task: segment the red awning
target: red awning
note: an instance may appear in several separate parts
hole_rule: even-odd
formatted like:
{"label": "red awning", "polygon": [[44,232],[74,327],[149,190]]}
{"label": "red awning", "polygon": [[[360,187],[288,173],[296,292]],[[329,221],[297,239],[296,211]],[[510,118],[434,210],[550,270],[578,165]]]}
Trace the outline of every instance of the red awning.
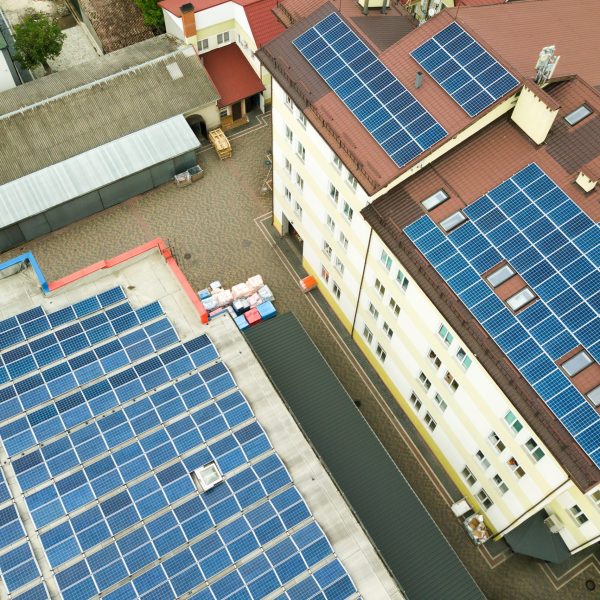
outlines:
{"label": "red awning", "polygon": [[204,65],[212,80],[221,98],[218,103],[219,107],[228,106],[243,99],[263,91],[265,87],[237,44],[233,43],[202,55]]}

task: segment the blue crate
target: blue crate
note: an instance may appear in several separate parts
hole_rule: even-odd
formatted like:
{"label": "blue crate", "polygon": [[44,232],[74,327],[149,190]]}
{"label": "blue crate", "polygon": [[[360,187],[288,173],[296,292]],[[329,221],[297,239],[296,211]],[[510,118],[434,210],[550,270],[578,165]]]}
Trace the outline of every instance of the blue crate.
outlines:
{"label": "blue crate", "polygon": [[276,316],[277,312],[274,306],[270,300],[258,305],[257,308],[263,320],[265,320]]}

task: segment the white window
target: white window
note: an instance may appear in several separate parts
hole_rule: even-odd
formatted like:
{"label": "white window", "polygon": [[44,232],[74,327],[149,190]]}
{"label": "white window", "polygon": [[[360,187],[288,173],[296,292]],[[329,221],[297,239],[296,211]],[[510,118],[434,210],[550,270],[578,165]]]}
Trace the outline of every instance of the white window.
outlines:
{"label": "white window", "polygon": [[383,324],[383,330],[384,332],[390,340],[393,336],[393,331],[386,321]]}
{"label": "white window", "polygon": [[419,380],[425,389],[425,390],[429,390],[431,387],[431,382],[423,372],[421,371],[419,374]]}
{"label": "white window", "polygon": [[365,323],[363,331],[363,336],[369,345],[371,344],[373,339],[373,335],[371,331],[367,326]]}
{"label": "white window", "polygon": [[304,162],[305,160],[306,152],[305,148],[302,143],[298,141],[297,144],[297,148],[296,152],[301,161]]}
{"label": "white window", "polygon": [[357,189],[357,181],[355,177],[349,172],[348,173],[347,182],[352,189],[355,190]]}
{"label": "white window", "polygon": [[442,339],[446,346],[450,346],[453,340],[453,334],[449,331],[445,325],[441,324],[438,330],[438,334]]}
{"label": "white window", "polygon": [[209,47],[209,41],[208,39],[204,39],[200,41],[201,50],[207,50]]}
{"label": "white window", "polygon": [[456,354],[457,359],[466,372],[472,363],[472,359],[468,356],[465,350],[461,347],[459,347]]}
{"label": "white window", "polygon": [[335,231],[335,223],[331,216],[329,215],[327,215],[326,220],[327,227],[333,232]]}
{"label": "white window", "polygon": [[292,172],[292,165],[288,158],[285,158],[285,170],[289,173],[287,174],[291,176]]}
{"label": "white window", "polygon": [[434,351],[430,349],[428,353],[428,357],[430,361],[435,367],[436,369],[440,368],[442,363],[441,360]]}
{"label": "white window", "polygon": [[493,503],[489,496],[484,489],[481,489],[476,495],[481,505],[484,509],[489,509],[493,504]]}
{"label": "white window", "polygon": [[500,439],[498,435],[493,431],[489,434],[488,439],[490,443],[496,451],[499,454],[504,451],[505,447],[505,445]]}
{"label": "white window", "polygon": [[439,224],[444,231],[448,232],[454,229],[460,225],[467,220],[466,216],[459,210],[442,220]]}
{"label": "white window", "polygon": [[401,272],[403,271],[398,270],[396,277],[396,282],[400,285],[402,290],[405,291],[407,290],[409,283],[409,279]]}
{"label": "white window", "polygon": [[506,301],[508,305],[513,311],[517,311],[523,307],[528,304],[536,297],[533,291],[530,288],[526,287],[507,299]]}
{"label": "white window", "polygon": [[329,260],[332,256],[332,249],[328,242],[324,240],[323,243],[323,251]]}
{"label": "white window", "polygon": [[340,259],[340,258],[336,256],[334,265],[337,271],[342,275],[344,274],[345,267],[343,263]]}
{"label": "white window", "polygon": [[329,187],[329,196],[331,200],[336,204],[339,198],[339,192],[335,186],[330,182]]}
{"label": "white window", "polygon": [[304,180],[303,179],[298,172],[297,174],[296,172],[296,184],[301,191],[303,191],[304,184]]}
{"label": "white window", "polygon": [[444,379],[452,391],[452,392],[456,392],[459,386],[459,384],[455,379],[449,370],[444,374]]}
{"label": "white window", "polygon": [[427,411],[424,418],[424,421],[426,425],[432,433],[435,429],[436,429],[437,425],[431,414]]}
{"label": "white window", "polygon": [[228,43],[230,39],[230,35],[229,32],[225,32],[217,35],[217,44],[219,44]]}
{"label": "white window", "polygon": [[587,396],[592,403],[596,407],[600,406],[600,385],[599,385],[594,388],[586,393]]}
{"label": "white window", "polygon": [[306,117],[303,113],[299,111],[298,114],[298,121],[301,125],[302,127],[306,128],[306,125],[307,121]]}
{"label": "white window", "polygon": [[592,358],[584,351],[582,350],[560,365],[570,377],[574,376],[590,365],[594,362]]}
{"label": "white window", "polygon": [[296,201],[295,200],[294,207],[294,211],[299,218],[302,219],[303,210],[300,204]]}
{"label": "white window", "polygon": [[385,293],[385,287],[380,281],[377,277],[375,283],[375,289],[380,296],[383,297]]}
{"label": "white window", "polygon": [[221,119],[227,117],[228,115],[228,111],[227,107],[226,107],[219,109],[219,114]]}
{"label": "white window", "polygon": [[390,271],[392,264],[392,259],[385,250],[382,250],[380,258],[380,261],[383,265],[387,271]]}
{"label": "white window", "polygon": [[538,462],[540,460],[545,456],[544,452],[533,438],[529,438],[524,445],[529,453],[534,461],[534,462]]}
{"label": "white window", "polygon": [[340,158],[335,154],[333,154],[332,159],[333,164],[338,171],[341,171],[342,167],[342,162]]}
{"label": "white window", "polygon": [[348,244],[348,239],[342,231],[340,231],[339,236],[339,241],[345,252],[346,250],[347,252]]}
{"label": "white window", "polygon": [[378,342],[376,349],[376,354],[382,363],[385,362],[385,361],[387,354]]}
{"label": "white window", "polygon": [[512,411],[508,411],[504,417],[504,419],[507,424],[514,433],[517,434],[523,429],[523,425],[517,418]]}
{"label": "white window", "polygon": [[432,195],[425,199],[421,203],[426,210],[429,211],[438,206],[444,202],[449,198],[448,194],[442,189],[440,189]]}
{"label": "white window", "polygon": [[462,469],[461,473],[463,477],[469,486],[470,487],[474,486],[477,482],[477,480],[473,474],[467,466],[466,466]]}
{"label": "white window", "polygon": [[507,464],[511,470],[518,479],[522,478],[525,474],[524,469],[520,466],[518,462],[514,457],[510,457],[507,461]]}
{"label": "white window", "polygon": [[438,406],[442,413],[446,410],[447,406],[446,402],[443,399],[440,394],[436,392],[434,395],[434,399]]}
{"label": "white window", "polygon": [[591,497],[593,501],[596,505],[596,507],[600,509],[600,490],[597,490],[591,494]]}
{"label": "white window", "polygon": [[322,266],[321,264],[321,276],[323,280],[327,283],[329,282],[330,275],[328,271],[323,264]]}
{"label": "white window", "polygon": [[287,124],[285,127],[285,136],[287,140],[291,143],[293,143],[293,132]]}
{"label": "white window", "polygon": [[337,283],[334,280],[332,287],[333,294],[337,300],[339,300],[341,295],[341,290]]}
{"label": "white window", "polygon": [[286,187],[284,189],[284,193],[285,199],[289,202],[291,202],[292,198],[290,190]]}
{"label": "white window", "polygon": [[412,392],[410,396],[410,401],[413,405],[416,411],[418,412],[422,406],[422,402],[420,400],[414,392]]}
{"label": "white window", "polygon": [[293,102],[290,96],[286,94],[285,97],[285,105],[291,110],[293,110]]}
{"label": "white window", "polygon": [[577,504],[576,504],[571,507],[568,510],[578,525],[578,526],[582,525],[588,521],[589,519]]}
{"label": "white window", "polygon": [[344,200],[343,208],[343,212],[344,216],[349,220],[347,221],[351,221],[353,216],[353,210],[351,206],[345,201]]}
{"label": "white window", "polygon": [[499,491],[500,495],[504,495],[508,490],[509,488],[498,474],[495,474],[492,478]]}
{"label": "white window", "polygon": [[395,317],[398,317],[400,313],[400,307],[393,298],[390,298],[389,305],[390,308],[393,312]]}
{"label": "white window", "polygon": [[371,302],[369,302],[369,305],[368,310],[375,320],[377,320],[379,315],[379,312]]}
{"label": "white window", "polygon": [[565,119],[569,125],[573,126],[578,123],[591,114],[592,114],[592,110],[586,105],[584,104],[579,107],[565,116]]}
{"label": "white window", "polygon": [[478,450],[475,455],[476,458],[484,471],[488,469],[490,465],[490,461],[486,458],[484,453],[480,450]]}
{"label": "white window", "polygon": [[513,269],[508,265],[503,265],[503,266],[489,274],[486,278],[487,280],[494,289],[512,277],[515,273]]}

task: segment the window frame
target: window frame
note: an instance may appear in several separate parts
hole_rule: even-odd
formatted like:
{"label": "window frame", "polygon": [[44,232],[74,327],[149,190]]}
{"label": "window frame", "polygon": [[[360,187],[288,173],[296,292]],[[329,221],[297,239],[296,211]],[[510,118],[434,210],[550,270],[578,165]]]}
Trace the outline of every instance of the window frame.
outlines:
{"label": "window frame", "polygon": [[442,322],[438,329],[438,334],[446,346],[446,347],[450,347],[454,340],[454,336],[446,326]]}
{"label": "window frame", "polygon": [[589,517],[585,513],[578,505],[579,504],[575,504],[567,509],[567,510],[573,519],[576,523],[578,527],[580,527],[589,521]]}
{"label": "window frame", "polygon": [[485,471],[491,466],[491,464],[481,449],[478,449],[474,456],[478,462],[481,468]]}
{"label": "window frame", "polygon": [[441,412],[445,412],[447,408],[447,404],[440,394],[436,391],[434,394],[434,400],[436,403]]}
{"label": "window frame", "polygon": [[339,256],[336,255],[335,258],[334,263],[334,267],[342,277],[343,275],[345,270],[345,266],[341,260]]}
{"label": "window frame", "polygon": [[507,459],[506,463],[513,474],[518,479],[522,478],[527,474],[523,468],[513,455]]}
{"label": "window frame", "polygon": [[433,194],[421,201],[421,204],[426,211],[428,212],[439,206],[448,200],[449,196],[442,187]]}
{"label": "window frame", "polygon": [[329,283],[330,275],[330,274],[327,268],[322,264],[321,265],[321,277],[327,284]]}
{"label": "window frame", "polygon": [[503,419],[506,424],[514,435],[518,435],[524,428],[523,424],[514,413],[512,410],[508,410],[504,416]]}
{"label": "window frame", "polygon": [[393,312],[395,317],[398,318],[400,314],[401,310],[401,306],[397,303],[393,297],[390,297],[388,304],[389,308]]}
{"label": "window frame", "polygon": [[341,289],[340,287],[335,280],[332,280],[332,292],[336,299],[336,300],[340,300],[341,294]]}
{"label": "window frame", "polygon": [[485,277],[486,280],[493,289],[498,287],[507,281],[511,278],[516,274],[515,270],[508,264],[504,264],[499,267],[490,273]]}
{"label": "window frame", "polygon": [[331,260],[333,254],[333,250],[329,243],[324,238],[322,246],[322,250],[329,260]]}
{"label": "window frame", "polygon": [[392,339],[394,333],[393,330],[385,320],[382,327],[383,331],[390,340]]}
{"label": "window frame", "polygon": [[487,440],[494,449],[499,456],[506,448],[506,446],[504,443],[495,431],[493,431],[487,436]]}
{"label": "window frame", "polygon": [[291,203],[292,199],[292,195],[291,192],[287,186],[284,186],[284,196],[285,200],[289,203]]}
{"label": "window frame", "polygon": [[425,424],[429,430],[433,433],[437,427],[437,423],[431,414],[427,411],[424,416],[423,419]]}
{"label": "window frame", "polygon": [[427,354],[427,357],[431,363],[436,369],[437,370],[442,367],[442,362],[438,355],[436,354],[434,350],[430,348]]}
{"label": "window frame", "polygon": [[347,238],[342,230],[341,229],[338,236],[338,240],[344,251],[347,251],[349,242],[348,238]]}
{"label": "window frame", "polygon": [[297,140],[296,150],[296,154],[300,160],[304,163],[305,162],[306,154],[306,149],[304,145],[302,144],[300,140]]}
{"label": "window frame", "polygon": [[387,357],[387,353],[378,341],[376,348],[375,353],[379,360],[383,363],[384,363]]}
{"label": "window frame", "polygon": [[297,172],[296,173],[296,185],[303,193],[304,189],[304,180],[301,175]]}
{"label": "window frame", "polygon": [[476,494],[478,501],[485,511],[493,506],[493,502],[489,495],[482,487]]}
{"label": "window frame", "polygon": [[368,328],[367,324],[365,323],[363,327],[363,336],[367,342],[369,346],[370,346],[373,340],[373,335],[372,331]]}
{"label": "window frame", "polygon": [[411,396],[410,394],[409,400],[413,406],[416,411],[419,412],[422,406],[422,402],[419,397],[418,397],[414,391],[411,391]]}
{"label": "window frame", "polygon": [[[593,110],[585,103],[584,103],[564,116],[564,120],[572,127],[576,125],[588,117],[593,114]],[[580,112],[585,113],[581,116],[578,116]]]}
{"label": "window frame", "polygon": [[380,261],[384,268],[389,272],[391,269],[393,262],[392,258],[391,257],[384,248],[383,250],[382,248],[380,257]]}
{"label": "window frame", "polygon": [[350,204],[345,200],[344,200],[342,208],[342,212],[344,216],[348,222],[351,222],[353,217],[354,211]]}
{"label": "window frame", "polygon": [[374,286],[375,290],[380,297],[381,298],[383,298],[385,294],[386,290],[385,286],[383,285],[379,279],[380,278],[376,278],[375,281]]}
{"label": "window frame", "polygon": [[335,205],[337,205],[339,198],[339,191],[332,182],[329,182],[329,198],[333,201]]}
{"label": "window frame", "polygon": [[468,217],[460,210],[458,210],[443,219],[439,223],[440,228],[445,232],[448,233],[455,229],[467,221],[468,221]]}
{"label": "window frame", "polygon": [[508,307],[513,313],[517,313],[533,302],[537,297],[534,291],[528,286],[527,285],[505,300],[505,302]]}
{"label": "window frame", "polygon": [[377,321],[379,316],[379,312],[378,310],[373,303],[369,301],[368,310],[368,311],[371,315],[375,321]]}
{"label": "window frame", "polygon": [[302,207],[298,202],[296,199],[294,202],[294,213],[302,220],[303,215],[303,211]]}
{"label": "window frame", "polygon": [[431,388],[431,382],[427,377],[423,371],[420,371],[418,378],[421,384],[426,391],[429,391]]}
{"label": "window frame", "polygon": [[538,462],[545,457],[545,453],[538,443],[531,437],[525,442],[524,446],[530,457],[536,464]]}
{"label": "window frame", "polygon": [[492,480],[496,486],[501,496],[505,495],[509,490],[508,486],[504,481],[499,474],[498,475],[497,473],[492,476]]}
{"label": "window frame", "polygon": [[478,480],[469,468],[469,467],[465,465],[461,471],[461,475],[467,484],[469,488],[471,488],[476,485]]}
{"label": "window frame", "polygon": [[[593,358],[583,349],[582,349],[568,359],[561,363],[561,367],[566,374],[571,378],[574,377],[585,369],[590,366],[595,362]],[[584,360],[585,364],[576,365],[574,369],[570,369],[570,364],[574,364],[574,360],[576,362],[579,357],[580,357]]]}
{"label": "window frame", "polygon": [[[456,359],[463,369],[467,371],[473,362],[471,358],[461,345],[459,347],[455,355]],[[462,358],[458,356],[462,352],[463,355]]]}

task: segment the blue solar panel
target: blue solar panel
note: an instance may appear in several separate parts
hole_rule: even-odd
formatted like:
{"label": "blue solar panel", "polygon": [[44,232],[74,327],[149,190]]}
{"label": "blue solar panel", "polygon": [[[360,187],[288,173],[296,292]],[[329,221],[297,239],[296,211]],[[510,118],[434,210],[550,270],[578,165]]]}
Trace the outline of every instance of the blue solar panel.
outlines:
{"label": "blue solar panel", "polygon": [[[600,231],[581,210],[536,164],[532,163],[467,207],[463,212],[471,219],[445,236],[426,215],[404,229],[407,235],[447,282],[585,451],[600,467],[600,417],[554,362],[581,344],[597,361],[600,353],[600,307],[594,300],[600,286],[600,276],[590,255],[594,248],[600,248]],[[498,264],[505,259],[540,299],[516,314],[508,310],[478,275]]]}
{"label": "blue solar panel", "polygon": [[474,117],[510,91],[516,88],[519,82],[503,67],[459,25],[455,21],[412,51],[411,55],[421,66],[465,111],[469,116]]}
{"label": "blue solar panel", "polygon": [[295,46],[398,166],[403,166],[445,137],[447,132],[406,89],[379,60],[337,13],[332,13],[293,41]]}

